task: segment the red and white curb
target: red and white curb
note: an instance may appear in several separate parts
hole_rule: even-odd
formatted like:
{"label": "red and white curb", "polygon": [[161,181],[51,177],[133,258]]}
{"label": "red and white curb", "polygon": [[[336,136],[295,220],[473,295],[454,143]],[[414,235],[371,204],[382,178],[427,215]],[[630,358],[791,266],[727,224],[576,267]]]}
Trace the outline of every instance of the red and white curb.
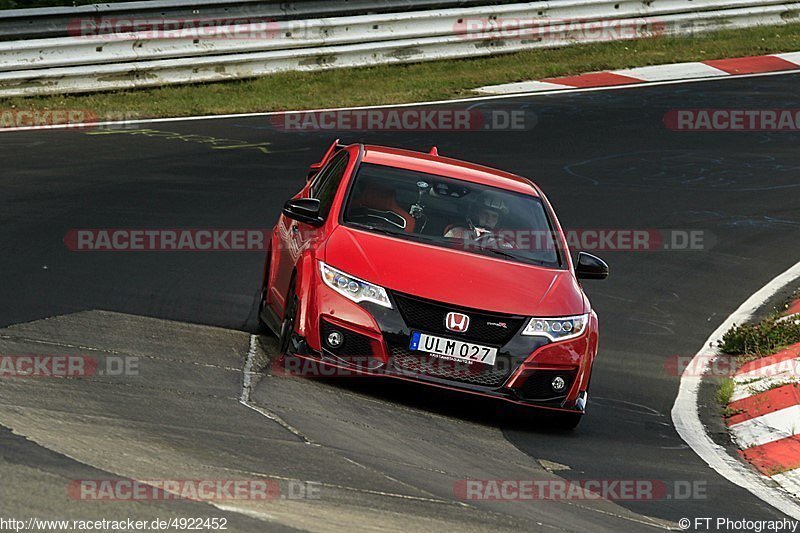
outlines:
{"label": "red and white curb", "polygon": [[486,94],[508,94],[566,90],[573,90],[577,88],[597,88],[682,80],[703,79],[742,75],[747,75],[796,70],[800,67],[800,52],[780,54],[661,65],[619,70],[589,73],[570,77],[547,78],[536,81],[530,81],[480,87],[475,92]]}
{"label": "red and white curb", "polygon": [[[726,448],[715,441],[702,421],[700,414],[700,392],[703,381],[702,374],[711,370],[714,363],[720,356],[716,348],[727,332],[736,325],[748,322],[778,293],[800,279],[800,260],[777,276],[749,297],[716,328],[701,346],[681,376],[677,397],[670,413],[675,429],[683,440],[708,466],[734,484],[748,491],[766,504],[796,520],[800,520],[800,499],[792,494],[798,484],[795,477],[791,475],[768,477],[730,454]],[[782,482],[784,490],[777,485],[777,481]]]}
{"label": "red and white curb", "polygon": [[735,413],[727,419],[727,424],[743,458],[763,474],[770,478],[796,497],[800,498],[800,342],[772,355],[747,363],[739,368],[734,378],[734,392],[728,409]]}

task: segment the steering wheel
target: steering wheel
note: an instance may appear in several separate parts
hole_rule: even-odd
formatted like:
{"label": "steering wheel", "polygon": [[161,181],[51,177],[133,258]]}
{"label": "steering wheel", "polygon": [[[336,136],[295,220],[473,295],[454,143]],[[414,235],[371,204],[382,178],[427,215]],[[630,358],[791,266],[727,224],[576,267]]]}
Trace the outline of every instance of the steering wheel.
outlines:
{"label": "steering wheel", "polygon": [[506,249],[517,249],[517,243],[515,242],[507,236],[500,233],[486,232],[476,237],[475,242],[483,248],[494,247],[501,250]]}

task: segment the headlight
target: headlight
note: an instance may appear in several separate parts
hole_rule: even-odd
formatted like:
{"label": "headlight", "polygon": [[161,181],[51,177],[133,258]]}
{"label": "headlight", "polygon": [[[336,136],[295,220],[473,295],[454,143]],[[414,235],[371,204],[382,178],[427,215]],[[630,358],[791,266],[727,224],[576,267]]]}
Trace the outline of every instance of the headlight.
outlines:
{"label": "headlight", "polygon": [[388,308],[392,308],[386,290],[382,287],[351,276],[320,261],[319,262],[322,278],[327,286],[351,300],[357,303],[364,301],[369,301]]}
{"label": "headlight", "polygon": [[552,341],[560,341],[578,337],[585,331],[589,318],[589,314],[559,318],[532,318],[521,334],[528,336],[542,336],[546,337]]}

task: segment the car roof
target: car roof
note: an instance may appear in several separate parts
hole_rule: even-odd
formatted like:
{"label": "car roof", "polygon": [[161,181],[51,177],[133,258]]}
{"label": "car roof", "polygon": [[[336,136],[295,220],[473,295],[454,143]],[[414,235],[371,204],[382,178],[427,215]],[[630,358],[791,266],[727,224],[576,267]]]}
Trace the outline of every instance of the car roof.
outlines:
{"label": "car roof", "polygon": [[405,169],[440,176],[461,179],[474,183],[500,188],[532,196],[539,197],[539,192],[530,180],[514,174],[476,164],[431,154],[396,148],[373,145],[365,145],[362,162]]}

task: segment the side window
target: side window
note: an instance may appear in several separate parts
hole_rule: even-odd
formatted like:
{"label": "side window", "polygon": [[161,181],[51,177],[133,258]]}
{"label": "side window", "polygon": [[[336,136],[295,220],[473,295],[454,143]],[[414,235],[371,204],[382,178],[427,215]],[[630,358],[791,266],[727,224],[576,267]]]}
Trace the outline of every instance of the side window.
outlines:
{"label": "side window", "polygon": [[344,175],[349,159],[349,153],[343,152],[332,160],[326,169],[323,170],[316,183],[312,185],[310,197],[320,199],[320,215],[324,220],[329,213],[333,203],[334,197]]}
{"label": "side window", "polygon": [[309,189],[309,197],[315,197],[315,193],[323,182],[326,180],[334,166],[335,166],[336,158],[336,157],[321,169],[314,178]]}

